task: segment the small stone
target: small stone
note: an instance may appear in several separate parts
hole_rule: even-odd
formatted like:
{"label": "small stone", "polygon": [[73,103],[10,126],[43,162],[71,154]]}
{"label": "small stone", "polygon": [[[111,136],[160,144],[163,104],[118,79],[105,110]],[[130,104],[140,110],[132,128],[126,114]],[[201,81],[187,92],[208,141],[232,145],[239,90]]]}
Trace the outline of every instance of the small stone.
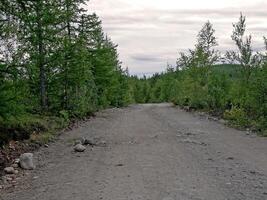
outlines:
{"label": "small stone", "polygon": [[33,163],[33,154],[31,153],[25,153],[21,155],[20,158],[20,167],[23,169],[27,170],[31,170],[35,169],[35,167]]}
{"label": "small stone", "polygon": [[77,144],[74,148],[75,151],[78,152],[84,152],[86,149],[86,147],[81,144]]}
{"label": "small stone", "polygon": [[258,172],[251,170],[250,173],[254,175]]}
{"label": "small stone", "polygon": [[6,167],[4,170],[5,173],[8,174],[14,174],[15,172],[14,168],[12,167]]}
{"label": "small stone", "polygon": [[14,180],[10,177],[6,177],[6,180],[10,182],[10,181]]}
{"label": "small stone", "polygon": [[19,172],[20,171],[16,170],[15,169],[14,174],[18,174]]}
{"label": "small stone", "polygon": [[93,141],[89,139],[84,138],[81,140],[81,144],[84,145],[88,145],[95,146],[96,145]]}
{"label": "small stone", "polygon": [[14,164],[19,164],[20,163],[20,159],[18,157],[16,160],[15,158]]}
{"label": "small stone", "polygon": [[16,168],[20,167],[19,166],[18,164],[12,164],[11,167]]}
{"label": "small stone", "polygon": [[228,157],[227,160],[234,160],[234,157]]}
{"label": "small stone", "polygon": [[47,148],[50,146],[47,144],[45,144],[44,147]]}
{"label": "small stone", "polygon": [[1,184],[0,186],[0,190],[4,188]]}

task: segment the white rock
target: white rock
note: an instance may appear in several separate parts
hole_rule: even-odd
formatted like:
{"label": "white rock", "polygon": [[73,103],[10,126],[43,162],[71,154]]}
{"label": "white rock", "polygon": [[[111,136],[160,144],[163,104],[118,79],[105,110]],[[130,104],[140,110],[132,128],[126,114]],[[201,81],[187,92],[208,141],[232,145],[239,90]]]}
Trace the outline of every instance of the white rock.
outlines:
{"label": "white rock", "polygon": [[12,167],[6,167],[4,170],[5,173],[8,174],[14,174],[15,172],[14,168]]}
{"label": "white rock", "polygon": [[31,170],[35,169],[35,167],[33,161],[33,154],[31,153],[25,153],[21,155],[20,158],[20,167],[23,169],[27,170]]}
{"label": "white rock", "polygon": [[78,144],[74,146],[74,150],[77,152],[84,152],[86,149],[86,147],[81,144]]}

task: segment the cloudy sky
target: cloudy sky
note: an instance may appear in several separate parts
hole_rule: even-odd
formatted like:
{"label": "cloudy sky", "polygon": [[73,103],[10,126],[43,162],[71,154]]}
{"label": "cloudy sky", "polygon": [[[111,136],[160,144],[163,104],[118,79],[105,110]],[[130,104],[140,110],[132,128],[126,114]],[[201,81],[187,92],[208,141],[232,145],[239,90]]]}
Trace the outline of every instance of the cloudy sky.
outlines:
{"label": "cloudy sky", "polygon": [[248,33],[252,34],[253,38],[253,45],[256,51],[263,48],[262,36],[267,34],[267,0],[222,0],[218,1],[212,0],[120,0],[91,0],[88,4],[88,10],[91,12],[96,12],[101,18],[105,32],[111,37],[113,41],[119,45],[118,50],[124,67],[128,66],[131,74],[141,75],[144,74],[148,75],[165,70],[167,62],[174,65],[179,52],[185,51],[189,48],[193,48],[196,38],[198,32],[206,21],[209,20],[213,23],[219,43],[219,50],[223,51],[233,49],[233,43],[230,37],[232,30],[232,23],[237,21],[241,11],[247,18],[247,23]]}

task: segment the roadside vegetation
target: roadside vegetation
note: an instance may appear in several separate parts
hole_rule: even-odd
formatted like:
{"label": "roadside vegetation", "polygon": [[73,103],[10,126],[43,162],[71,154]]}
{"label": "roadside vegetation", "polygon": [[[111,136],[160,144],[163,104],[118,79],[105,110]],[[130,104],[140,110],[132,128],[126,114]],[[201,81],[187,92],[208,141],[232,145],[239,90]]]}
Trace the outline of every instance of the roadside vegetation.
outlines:
{"label": "roadside vegetation", "polygon": [[10,0],[1,2],[0,7],[0,122],[0,146],[11,140],[29,139],[32,135],[45,134],[66,126],[72,119],[90,116],[94,112],[102,108],[123,106],[130,103],[127,72],[122,69],[118,58],[117,47],[103,31],[100,19],[96,14],[90,14],[83,8],[85,3],[83,0],[64,0],[60,1],[48,0],[25,1]]}
{"label": "roadside vegetation", "polygon": [[[90,116],[99,109],[125,106],[132,103],[169,102],[192,109],[200,109],[225,118],[231,121],[234,126],[251,127],[267,136],[267,69],[266,54],[253,52],[251,44],[252,36],[245,36],[245,17],[241,16],[238,22],[234,24],[232,38],[238,48],[237,52],[229,51],[224,57],[216,50],[217,42],[212,24],[207,22],[197,36],[197,42],[194,49],[189,50],[187,54],[182,52],[177,60],[177,66],[168,66],[166,73],[156,74],[150,78],[140,78],[133,76],[129,76],[128,71],[122,69],[117,50],[117,46],[103,31],[101,22],[97,14],[90,14],[84,9],[85,1],[81,0],[63,0],[59,1],[49,0],[24,1],[15,0],[1,1],[0,8],[0,141],[1,147],[11,141],[30,139],[34,141],[40,140],[44,143],[50,140],[55,132],[69,125],[72,121]],[[267,40],[264,38],[265,44],[267,51]],[[223,57],[226,64],[221,64]]]}
{"label": "roadside vegetation", "polygon": [[176,66],[167,66],[167,71],[161,74],[156,74],[150,78],[143,77],[140,81],[136,77],[132,79],[135,86],[135,101],[140,103],[157,102],[172,102],[177,105],[193,110],[200,110],[205,111],[213,115],[226,119],[235,127],[250,128],[258,132],[262,135],[267,136],[267,60],[266,60],[267,42],[266,38],[262,38],[266,46],[266,51],[258,52],[254,52],[252,46],[252,35],[246,36],[246,18],[241,14],[238,22],[233,24],[233,32],[231,37],[236,46],[237,51],[230,51],[223,55],[216,50],[217,42],[214,30],[211,23],[207,22],[200,31],[197,37],[197,42],[194,49],[190,49],[187,53],[180,53]]}

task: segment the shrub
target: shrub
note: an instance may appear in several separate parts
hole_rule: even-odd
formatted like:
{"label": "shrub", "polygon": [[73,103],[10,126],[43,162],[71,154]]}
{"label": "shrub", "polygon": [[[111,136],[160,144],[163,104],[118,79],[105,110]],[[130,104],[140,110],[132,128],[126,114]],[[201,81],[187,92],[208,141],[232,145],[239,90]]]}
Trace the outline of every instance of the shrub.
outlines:
{"label": "shrub", "polygon": [[230,110],[226,110],[224,113],[224,118],[228,120],[234,125],[240,127],[248,127],[249,125],[249,121],[245,111],[241,108],[234,107]]}

